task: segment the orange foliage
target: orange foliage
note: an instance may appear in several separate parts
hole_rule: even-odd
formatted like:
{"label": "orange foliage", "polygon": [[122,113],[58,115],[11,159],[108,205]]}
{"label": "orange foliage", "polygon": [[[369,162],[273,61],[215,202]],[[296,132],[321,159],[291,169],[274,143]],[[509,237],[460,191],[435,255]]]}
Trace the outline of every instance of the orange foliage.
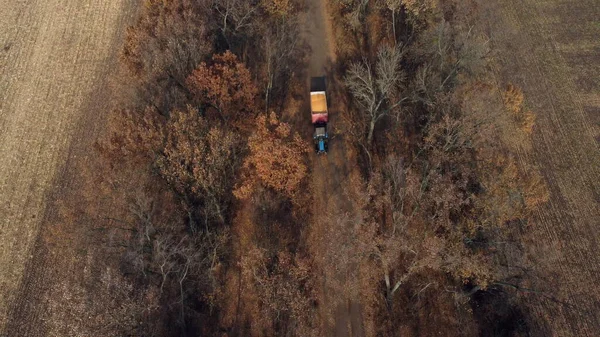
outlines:
{"label": "orange foliage", "polygon": [[522,109],[522,105],[524,101],[524,96],[520,88],[517,87],[512,84],[508,84],[506,91],[503,94],[503,100],[504,104],[508,111],[516,114]]}
{"label": "orange foliage", "polygon": [[213,56],[211,66],[203,62],[199,65],[188,78],[186,83],[193,95],[195,102],[199,105],[207,105],[215,109],[222,118],[227,121],[232,121],[238,124],[243,120],[253,115],[255,107],[255,99],[259,89],[254,85],[250,72],[243,63],[239,62],[236,56],[229,51]]}
{"label": "orange foliage", "polygon": [[524,170],[523,195],[526,211],[532,211],[536,209],[549,200],[549,193],[548,188],[543,178],[537,169],[533,169],[527,166]]}
{"label": "orange foliage", "polygon": [[502,154],[492,149],[481,149],[478,154],[478,171],[480,182],[485,192],[477,199],[484,212],[490,218],[482,219],[481,223],[491,227],[504,225],[508,221],[520,217],[522,208],[521,200],[518,197],[520,191],[519,186],[519,178],[520,173],[514,157]]}
{"label": "orange foliage", "polygon": [[250,153],[243,166],[246,171],[246,176],[242,185],[234,192],[237,197],[243,199],[249,197],[257,183],[290,197],[293,197],[302,181],[308,173],[308,169],[304,161],[304,155],[308,152],[309,146],[297,133],[292,133],[290,125],[279,121],[276,114],[272,112],[269,116],[261,115],[256,119],[256,130],[248,142]]}
{"label": "orange foliage", "polygon": [[510,220],[525,217],[531,212],[547,201],[549,196],[546,184],[536,168],[526,164],[518,163],[512,155],[501,153],[496,149],[478,150],[478,172],[481,184],[485,189],[485,193],[479,200],[485,213],[495,221],[489,225],[501,226]]}
{"label": "orange foliage", "polygon": [[109,141],[99,145],[99,150],[112,162],[123,162],[123,157],[127,157],[131,160],[153,157],[153,153],[157,151],[162,145],[163,141],[163,131],[164,119],[153,108],[147,108],[142,111],[130,110],[117,110],[110,114],[108,128],[111,132],[109,135]]}
{"label": "orange foliage", "polygon": [[531,134],[533,130],[533,126],[535,125],[535,114],[530,110],[523,110],[517,117],[517,121],[519,122],[520,128],[523,131],[528,134]]}
{"label": "orange foliage", "polygon": [[289,14],[293,10],[293,5],[291,0],[262,0],[262,6],[270,16],[283,17]]}
{"label": "orange foliage", "polygon": [[521,89],[517,87],[512,84],[509,84],[505,92],[503,92],[503,101],[506,108],[512,115],[514,119],[518,124],[520,129],[525,133],[529,134],[533,131],[533,127],[535,123],[535,114],[530,110],[523,108],[524,96]]}

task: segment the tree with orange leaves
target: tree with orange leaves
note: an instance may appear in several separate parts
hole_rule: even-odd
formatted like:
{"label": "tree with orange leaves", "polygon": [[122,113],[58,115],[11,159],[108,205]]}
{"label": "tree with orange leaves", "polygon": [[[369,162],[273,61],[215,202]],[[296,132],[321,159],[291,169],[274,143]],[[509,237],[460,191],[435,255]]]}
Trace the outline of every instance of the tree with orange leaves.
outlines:
{"label": "tree with orange leaves", "polygon": [[297,133],[292,133],[290,125],[279,121],[276,115],[273,111],[269,116],[261,114],[256,120],[256,130],[248,142],[250,153],[242,166],[246,171],[244,182],[234,193],[240,198],[247,198],[258,184],[271,189],[292,198],[303,179],[308,174],[308,169],[303,160],[304,154],[308,152],[309,146]]}
{"label": "tree with orange leaves", "polygon": [[255,108],[255,100],[258,90],[252,80],[250,72],[243,63],[239,62],[236,56],[229,51],[222,54],[217,54],[213,56],[211,65],[203,62],[196,68],[188,78],[186,83],[193,96],[193,101],[202,109],[205,115],[209,114],[213,110],[225,121],[234,123],[237,127],[241,125],[239,123],[253,115]]}

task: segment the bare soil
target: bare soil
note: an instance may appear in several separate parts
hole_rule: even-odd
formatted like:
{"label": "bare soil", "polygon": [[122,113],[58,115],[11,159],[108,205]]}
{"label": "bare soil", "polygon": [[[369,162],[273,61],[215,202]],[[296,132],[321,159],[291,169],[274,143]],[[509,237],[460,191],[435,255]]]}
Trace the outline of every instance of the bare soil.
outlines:
{"label": "bare soil", "polygon": [[99,126],[111,106],[107,78],[115,67],[121,44],[120,37],[131,16],[132,0],[103,1],[79,0],[7,1],[0,2],[0,112],[0,222],[0,335],[13,336],[57,335],[47,325],[65,325],[69,322],[47,322],[58,318],[62,308],[52,307],[52,301],[43,294],[62,277],[78,272],[71,270],[54,270],[52,260],[65,257],[51,257],[50,251],[38,239],[41,230],[55,211],[48,207],[61,198],[60,190],[71,184],[70,163],[76,160],[82,161],[89,154]]}
{"label": "bare soil", "polygon": [[[526,105],[536,113],[537,121],[533,136],[533,147],[531,151],[522,151],[520,160],[539,166],[550,189],[550,200],[536,215],[536,222],[530,230],[529,252],[535,261],[538,275],[547,275],[535,285],[545,292],[545,296],[533,296],[529,298],[534,317],[548,319],[553,336],[597,336],[600,330],[600,286],[597,280],[600,270],[599,241],[600,233],[600,90],[600,3],[596,0],[553,0],[549,1],[521,0],[481,1],[483,15],[482,25],[491,38],[492,46],[497,57],[497,76],[501,83],[512,82],[522,87],[526,98]],[[533,322],[535,335],[547,335],[544,327]]]}

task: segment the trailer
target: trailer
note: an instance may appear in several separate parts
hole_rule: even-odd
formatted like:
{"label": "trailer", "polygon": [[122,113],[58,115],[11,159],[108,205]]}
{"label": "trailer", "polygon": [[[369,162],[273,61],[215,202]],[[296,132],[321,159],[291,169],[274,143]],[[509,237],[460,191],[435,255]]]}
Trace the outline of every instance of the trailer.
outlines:
{"label": "trailer", "polygon": [[328,151],[328,140],[329,140],[327,131],[328,115],[328,110],[326,92],[326,87],[325,76],[321,77],[311,77],[311,84],[310,92],[311,98],[311,121],[314,127],[314,132],[313,137],[315,148],[315,152],[318,154],[326,154]]}

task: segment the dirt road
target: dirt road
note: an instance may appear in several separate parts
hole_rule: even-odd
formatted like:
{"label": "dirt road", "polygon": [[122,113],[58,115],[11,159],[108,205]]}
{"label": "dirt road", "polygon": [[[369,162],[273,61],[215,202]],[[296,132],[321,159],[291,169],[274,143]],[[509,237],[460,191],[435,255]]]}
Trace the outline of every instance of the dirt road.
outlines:
{"label": "dirt road", "polygon": [[[90,137],[95,126],[82,121],[89,117],[99,116],[108,106],[107,100],[99,101],[102,88],[97,85],[104,82],[106,73],[111,69],[120,46],[117,36],[124,30],[132,0],[0,0],[0,103],[0,335],[4,335],[9,310],[15,310],[26,264],[34,254],[32,249],[42,223],[54,179],[66,162],[72,144],[85,141],[76,137]],[[20,336],[36,335],[31,328],[29,333],[21,331]]]}
{"label": "dirt road", "polygon": [[[559,336],[597,336],[600,329],[600,285],[597,280],[600,270],[600,241],[600,158],[600,55],[600,3],[596,0],[570,1],[566,0],[539,1],[535,0],[504,0],[500,1],[480,1],[484,16],[484,26],[490,36],[499,61],[498,78],[503,82],[512,82],[524,88],[527,106],[537,113],[537,123],[533,136],[533,151],[521,153],[521,160],[539,165],[550,188],[550,202],[537,213],[537,223],[531,230],[530,253],[536,260],[537,271],[550,277],[538,285],[562,303],[542,297],[533,297],[531,305],[535,314],[548,318],[553,334]],[[536,326],[537,334],[545,336],[544,327]]]}
{"label": "dirt road", "polygon": [[335,61],[335,52],[332,37],[332,26],[327,11],[326,4],[326,0],[308,0],[309,7],[308,16],[306,21],[307,25],[306,29],[307,39],[311,48],[311,53],[309,65],[309,76],[323,76],[326,72],[328,63]]}
{"label": "dirt road", "polygon": [[[360,336],[364,335],[360,303],[358,299],[358,279],[355,265],[348,257],[352,255],[354,246],[356,242],[353,224],[352,204],[344,193],[344,188],[351,170],[351,163],[341,135],[335,135],[330,143],[330,152],[325,156],[312,156],[312,187],[315,205],[319,205],[310,228],[310,238],[312,253],[318,266],[320,302],[319,311],[322,331],[328,336]],[[335,55],[331,22],[327,13],[326,0],[308,0],[310,7],[307,20],[307,38],[311,48],[311,55],[308,76],[324,76],[331,73],[331,66],[335,59]],[[343,113],[332,90],[328,90],[329,113],[330,117],[329,130],[330,135],[335,134],[335,124],[339,119],[339,114]],[[327,76],[329,89],[331,86],[332,76]]]}

